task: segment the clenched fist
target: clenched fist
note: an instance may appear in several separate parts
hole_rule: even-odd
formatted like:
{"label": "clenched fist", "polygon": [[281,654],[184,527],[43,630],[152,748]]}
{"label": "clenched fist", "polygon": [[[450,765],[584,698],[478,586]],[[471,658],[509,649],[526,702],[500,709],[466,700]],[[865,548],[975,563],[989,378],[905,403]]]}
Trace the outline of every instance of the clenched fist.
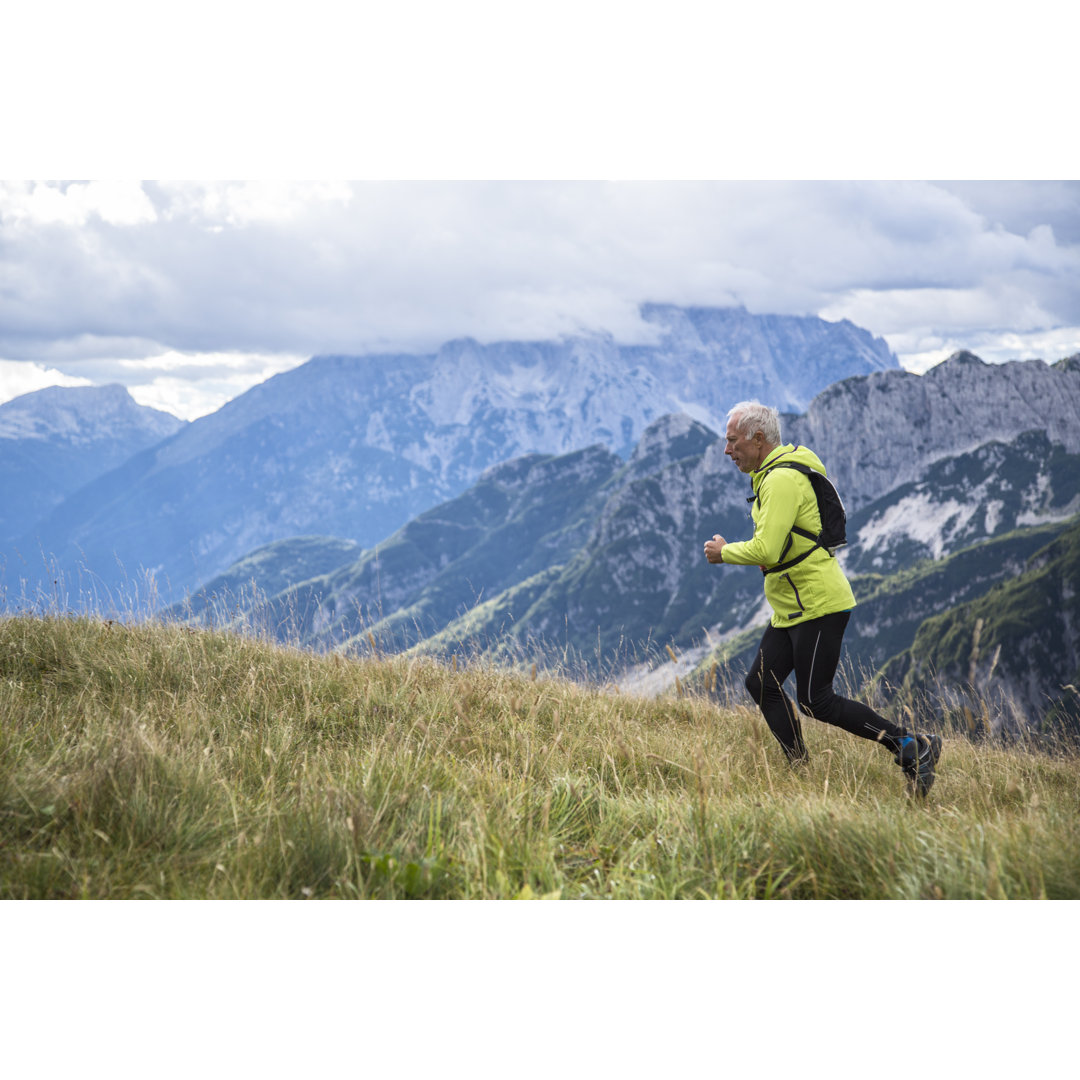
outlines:
{"label": "clenched fist", "polygon": [[709,563],[717,564],[722,562],[721,551],[727,542],[721,535],[716,534],[709,540],[705,542],[704,547],[705,556]]}

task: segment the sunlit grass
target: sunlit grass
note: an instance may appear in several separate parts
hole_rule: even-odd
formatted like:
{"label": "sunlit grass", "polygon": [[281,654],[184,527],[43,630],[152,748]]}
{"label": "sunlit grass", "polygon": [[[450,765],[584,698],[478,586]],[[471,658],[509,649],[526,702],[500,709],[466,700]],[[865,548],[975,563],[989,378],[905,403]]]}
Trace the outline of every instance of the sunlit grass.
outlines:
{"label": "sunlit grass", "polygon": [[480,663],[449,665],[418,657],[350,659],[286,649],[232,634],[156,624],[22,616],[0,620],[0,898],[182,898],[889,898],[1080,897],[1080,762],[1068,752],[1055,755],[947,736],[937,783],[925,805],[911,800],[889,753],[811,720],[804,725],[813,760],[799,772],[789,771],[755,709],[688,693],[657,701]]}

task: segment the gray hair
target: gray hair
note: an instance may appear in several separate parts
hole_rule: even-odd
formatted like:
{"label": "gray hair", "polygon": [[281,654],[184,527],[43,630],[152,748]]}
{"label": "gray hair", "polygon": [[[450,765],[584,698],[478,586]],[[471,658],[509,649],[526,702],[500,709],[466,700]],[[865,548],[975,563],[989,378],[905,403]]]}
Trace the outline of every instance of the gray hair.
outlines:
{"label": "gray hair", "polygon": [[743,437],[751,437],[758,431],[762,432],[767,442],[773,445],[780,445],[782,441],[781,434],[781,424],[778,411],[755,400],[739,402],[728,411],[727,418],[729,424],[737,418],[736,428]]}

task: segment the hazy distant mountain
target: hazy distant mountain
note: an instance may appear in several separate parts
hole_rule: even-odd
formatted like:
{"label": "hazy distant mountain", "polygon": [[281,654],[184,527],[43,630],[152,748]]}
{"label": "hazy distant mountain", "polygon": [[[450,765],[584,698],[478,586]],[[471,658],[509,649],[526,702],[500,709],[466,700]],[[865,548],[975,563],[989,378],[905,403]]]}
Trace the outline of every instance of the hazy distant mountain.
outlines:
{"label": "hazy distant mountain", "polygon": [[802,409],[814,394],[842,377],[898,367],[884,342],[847,322],[829,323],[817,318],[754,316],[742,309],[688,309],[651,304],[642,312],[657,334],[653,345],[621,346],[607,335],[582,336],[551,342],[479,344],[470,340],[451,342],[430,356],[321,357],[271,379],[77,492],[19,541],[20,550],[53,552],[70,576],[82,565],[104,590],[145,568],[154,571],[161,596],[176,598],[262,545],[297,535],[336,535],[370,547],[428,508],[461,493],[492,465],[532,452],[563,454],[597,443],[626,454],[649,424],[666,413],[683,410],[717,429],[731,403],[749,395]]}
{"label": "hazy distant mountain", "polygon": [[205,619],[210,624],[226,624],[240,611],[249,611],[267,596],[274,596],[300,581],[327,574],[346,564],[352,564],[363,555],[363,550],[353,542],[331,537],[293,537],[258,548],[207,583],[194,594],[168,612],[169,616],[194,621]]}
{"label": "hazy distant mountain", "polygon": [[137,405],[125,388],[118,385],[99,387],[51,387],[20,396],[0,405],[0,533],[0,540],[24,534],[71,492],[184,427],[186,422],[159,410]]}
{"label": "hazy distant mountain", "polygon": [[[563,563],[581,547],[602,507],[605,487],[624,464],[608,449],[596,446],[567,455],[529,455],[489,469],[469,491],[418,516],[386,541],[333,571],[294,578],[295,587],[277,592],[260,577],[255,581],[270,603],[255,606],[241,598],[239,608],[249,622],[306,645],[326,646],[341,643],[377,625],[382,646],[399,650],[443,628],[449,620],[474,608],[487,595],[495,595],[538,572]],[[209,589],[200,589],[194,597],[198,602]],[[277,550],[275,545],[263,550],[268,556]]]}

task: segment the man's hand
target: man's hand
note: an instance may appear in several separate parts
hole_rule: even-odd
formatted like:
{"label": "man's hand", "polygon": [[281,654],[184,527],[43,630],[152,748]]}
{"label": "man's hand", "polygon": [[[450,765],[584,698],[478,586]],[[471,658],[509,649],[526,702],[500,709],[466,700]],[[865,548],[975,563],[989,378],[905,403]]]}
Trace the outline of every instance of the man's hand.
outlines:
{"label": "man's hand", "polygon": [[721,551],[727,542],[721,535],[717,534],[710,540],[705,542],[704,547],[704,553],[709,563],[717,564],[722,562]]}

